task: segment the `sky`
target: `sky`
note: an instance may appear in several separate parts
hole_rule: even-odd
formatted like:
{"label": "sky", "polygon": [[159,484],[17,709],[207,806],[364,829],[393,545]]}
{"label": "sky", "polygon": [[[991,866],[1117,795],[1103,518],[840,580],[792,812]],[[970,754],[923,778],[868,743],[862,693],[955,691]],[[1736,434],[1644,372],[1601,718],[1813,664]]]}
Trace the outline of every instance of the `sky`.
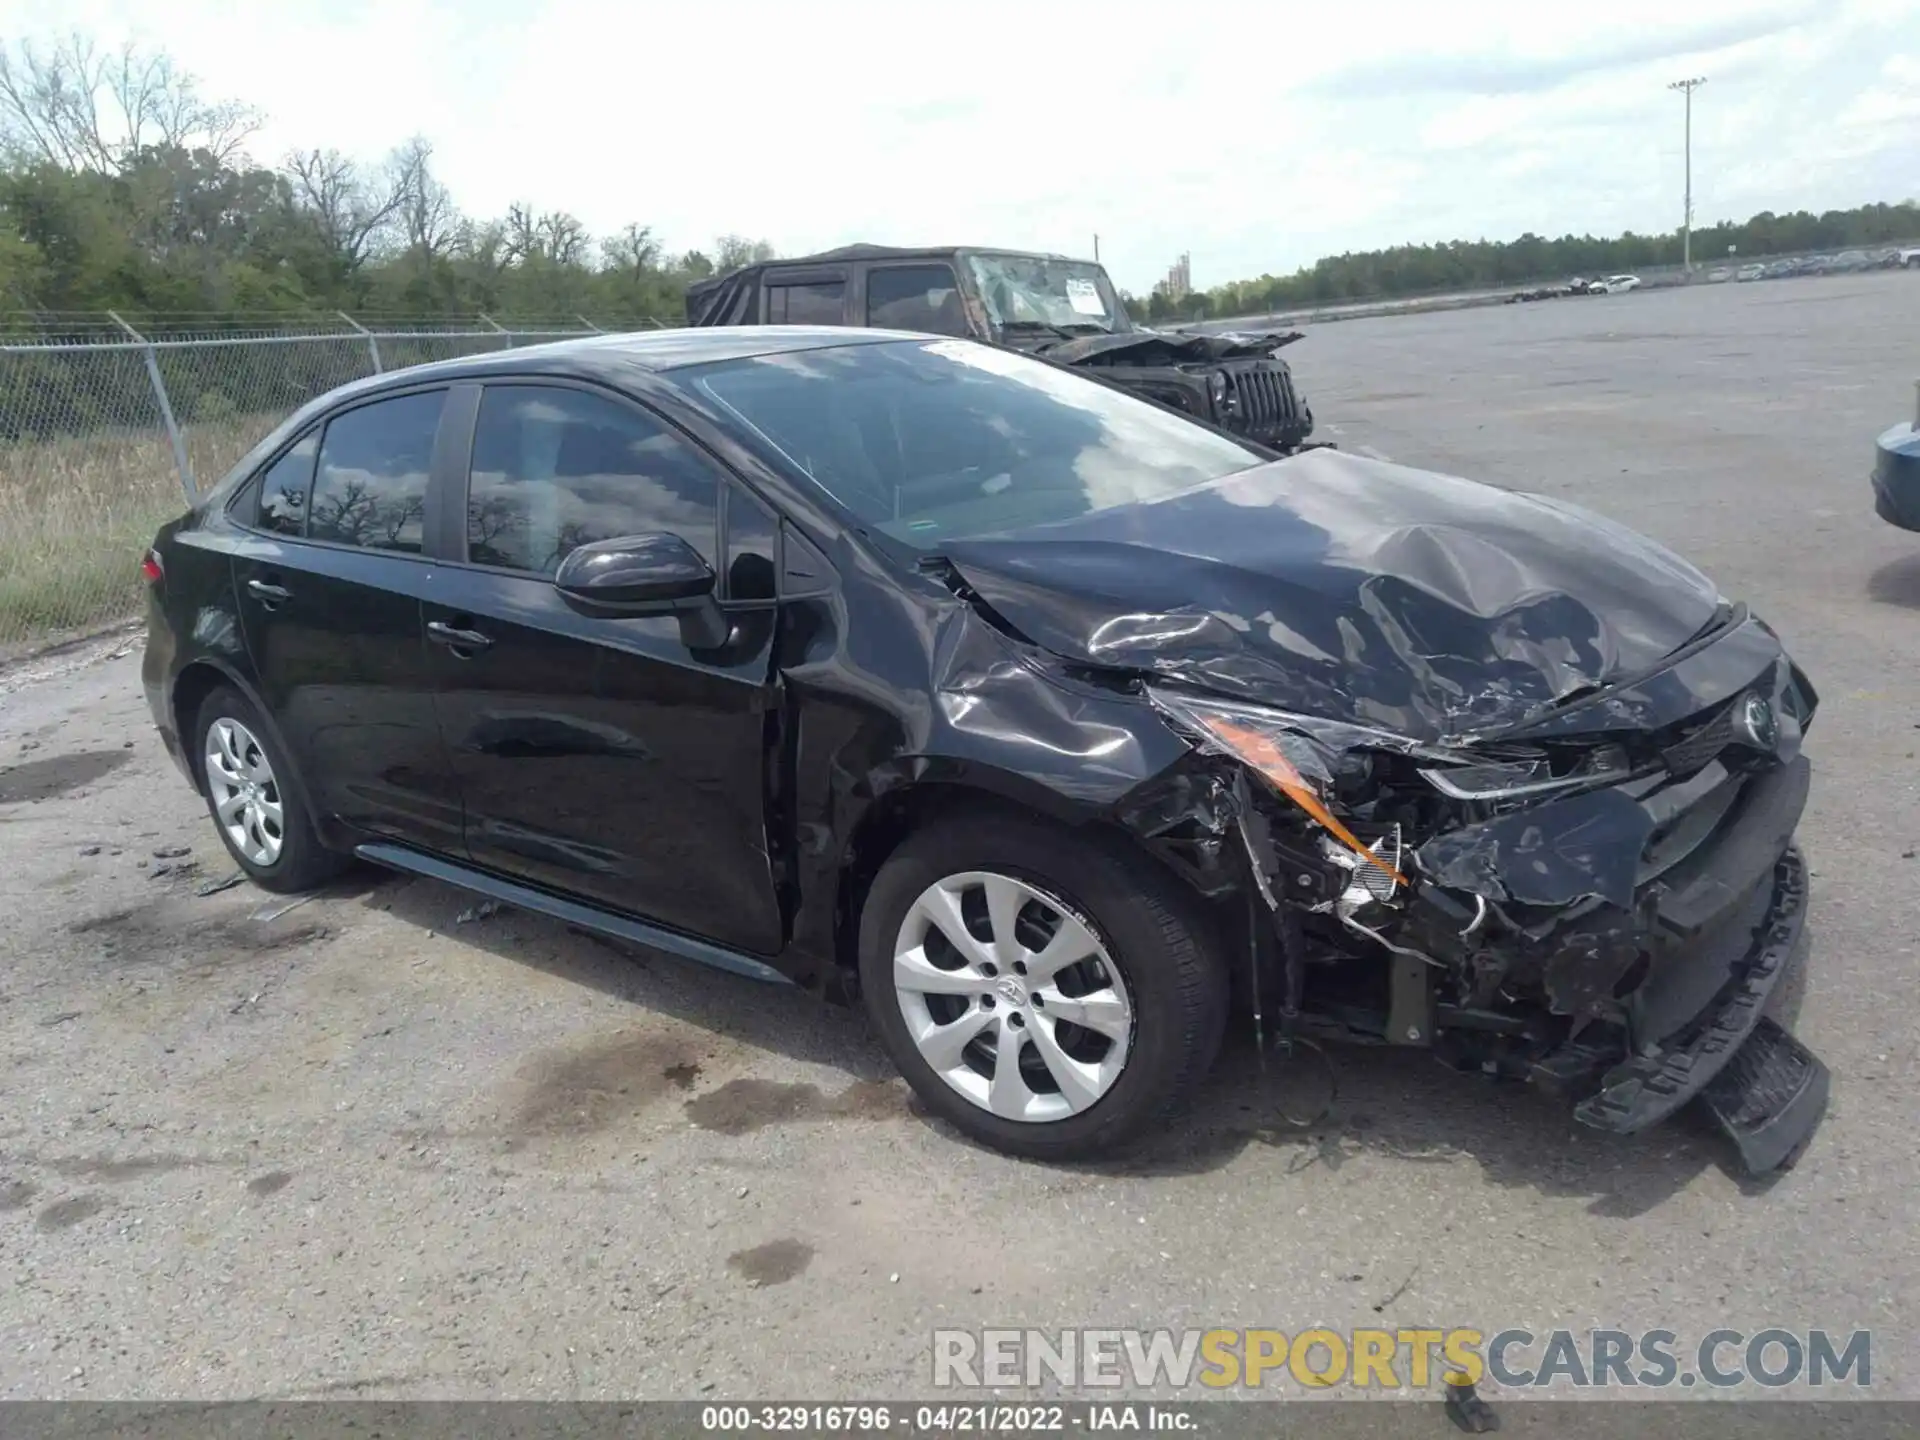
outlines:
{"label": "sky", "polygon": [[1196,286],[1293,270],[1327,253],[1451,239],[1677,229],[1683,209],[1683,100],[1666,82],[1705,75],[1692,107],[1695,223],[1920,197],[1920,0],[1613,0],[1594,6],[1528,1],[1147,4],[1145,0],[982,0],[700,4],[590,0],[0,0],[0,36],[89,35],[164,49],[214,96],[247,100],[270,117],[249,151],[264,164],[316,145],[375,160],[412,133],[431,140],[440,174],[465,212],[490,217],[517,201],[576,214],[595,235],[645,223],[675,252],[736,232],[795,255],[845,242],[1006,245],[1101,257],[1122,287],[1143,293],[1186,251]]}

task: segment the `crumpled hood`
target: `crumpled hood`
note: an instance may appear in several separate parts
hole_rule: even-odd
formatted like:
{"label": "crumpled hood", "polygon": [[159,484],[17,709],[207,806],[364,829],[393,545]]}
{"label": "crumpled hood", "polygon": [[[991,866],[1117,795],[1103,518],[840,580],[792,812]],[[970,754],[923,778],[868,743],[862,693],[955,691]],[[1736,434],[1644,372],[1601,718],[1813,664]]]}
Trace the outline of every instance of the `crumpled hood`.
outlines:
{"label": "crumpled hood", "polygon": [[1462,738],[1532,720],[1557,702],[1649,670],[1708,626],[1721,604],[1714,585],[1686,561],[1630,530],[1574,506],[1331,450],[1314,450],[1268,463],[1166,499],[1123,505],[1003,536],[954,541],[942,548],[958,575],[986,605],[1036,644],[1071,662],[1143,671],[1278,708],[1385,728],[1416,739]]}
{"label": "crumpled hood", "polygon": [[1087,335],[1059,341],[1042,332],[1011,332],[1008,343],[1031,349],[1057,364],[1076,365],[1124,357],[1125,362],[1152,366],[1268,356],[1302,337],[1299,332],[1208,334],[1192,334],[1141,328],[1122,332]]}

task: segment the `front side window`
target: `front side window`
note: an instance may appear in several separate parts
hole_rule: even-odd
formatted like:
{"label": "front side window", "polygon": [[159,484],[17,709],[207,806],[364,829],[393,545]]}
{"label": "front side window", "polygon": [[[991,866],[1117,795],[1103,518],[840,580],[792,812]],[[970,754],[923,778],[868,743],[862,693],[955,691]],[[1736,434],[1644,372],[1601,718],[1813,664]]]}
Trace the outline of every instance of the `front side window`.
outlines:
{"label": "front side window", "polygon": [[306,532],[307,538],[363,547],[417,553],[422,550],[428,477],[445,391],[433,391],[400,396],[355,407],[329,420],[322,436]]}
{"label": "front side window", "polygon": [[571,549],[594,541],[664,532],[677,534],[713,565],[717,540],[717,482],[714,472],[690,446],[643,413],[608,397],[563,387],[499,385],[484,390],[475,434],[467,507],[468,557],[471,562],[551,576]]}
{"label": "front side window", "polygon": [[867,323],[872,328],[895,329],[964,337],[969,333],[953,271],[946,265],[880,267],[869,271],[867,285]]}
{"label": "front side window", "polygon": [[768,323],[806,325],[840,325],[844,323],[844,281],[833,280],[786,284],[771,284],[767,287]]}
{"label": "front side window", "polygon": [[299,536],[303,533],[309,495],[314,479],[318,432],[310,431],[267,467],[261,478],[257,522],[260,529],[287,536]]}
{"label": "front side window", "polygon": [[1260,455],[1237,442],[1120,391],[1036,359],[964,340],[926,340],[839,346],[719,362],[682,371],[695,386],[739,419],[753,437],[873,528],[919,549],[936,549],[946,539],[1015,529],[1165,496],[1261,463]]}

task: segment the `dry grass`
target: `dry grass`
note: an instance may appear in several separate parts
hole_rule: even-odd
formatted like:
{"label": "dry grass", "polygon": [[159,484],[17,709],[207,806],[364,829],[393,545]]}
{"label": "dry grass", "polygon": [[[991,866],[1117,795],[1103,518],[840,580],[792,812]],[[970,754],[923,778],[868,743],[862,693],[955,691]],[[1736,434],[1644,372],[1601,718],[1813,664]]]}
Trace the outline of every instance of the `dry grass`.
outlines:
{"label": "dry grass", "polygon": [[[187,509],[170,445],[162,431],[124,431],[38,442],[0,442],[0,655],[21,652],[138,614],[141,602],[138,562],[158,527]],[[212,484],[278,417],[261,417],[188,427],[187,443],[194,474],[203,488]]]}

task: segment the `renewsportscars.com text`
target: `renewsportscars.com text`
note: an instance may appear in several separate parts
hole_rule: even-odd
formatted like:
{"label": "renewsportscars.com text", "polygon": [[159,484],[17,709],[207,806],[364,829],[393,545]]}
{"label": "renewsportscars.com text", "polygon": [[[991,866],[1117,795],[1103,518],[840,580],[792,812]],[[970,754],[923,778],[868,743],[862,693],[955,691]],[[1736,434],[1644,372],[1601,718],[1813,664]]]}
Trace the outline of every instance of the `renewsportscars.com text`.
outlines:
{"label": "renewsportscars.com text", "polygon": [[1671,1330],[1531,1330],[1312,1328],[1290,1334],[1276,1329],[1148,1330],[1109,1329],[934,1331],[932,1384],[942,1389],[1062,1386],[1071,1388],[1206,1389],[1281,1387],[1419,1390],[1447,1382],[1538,1389],[1744,1387],[1870,1388],[1872,1381],[1872,1332],[1767,1327],[1749,1331],[1720,1328],[1688,1342]]}

